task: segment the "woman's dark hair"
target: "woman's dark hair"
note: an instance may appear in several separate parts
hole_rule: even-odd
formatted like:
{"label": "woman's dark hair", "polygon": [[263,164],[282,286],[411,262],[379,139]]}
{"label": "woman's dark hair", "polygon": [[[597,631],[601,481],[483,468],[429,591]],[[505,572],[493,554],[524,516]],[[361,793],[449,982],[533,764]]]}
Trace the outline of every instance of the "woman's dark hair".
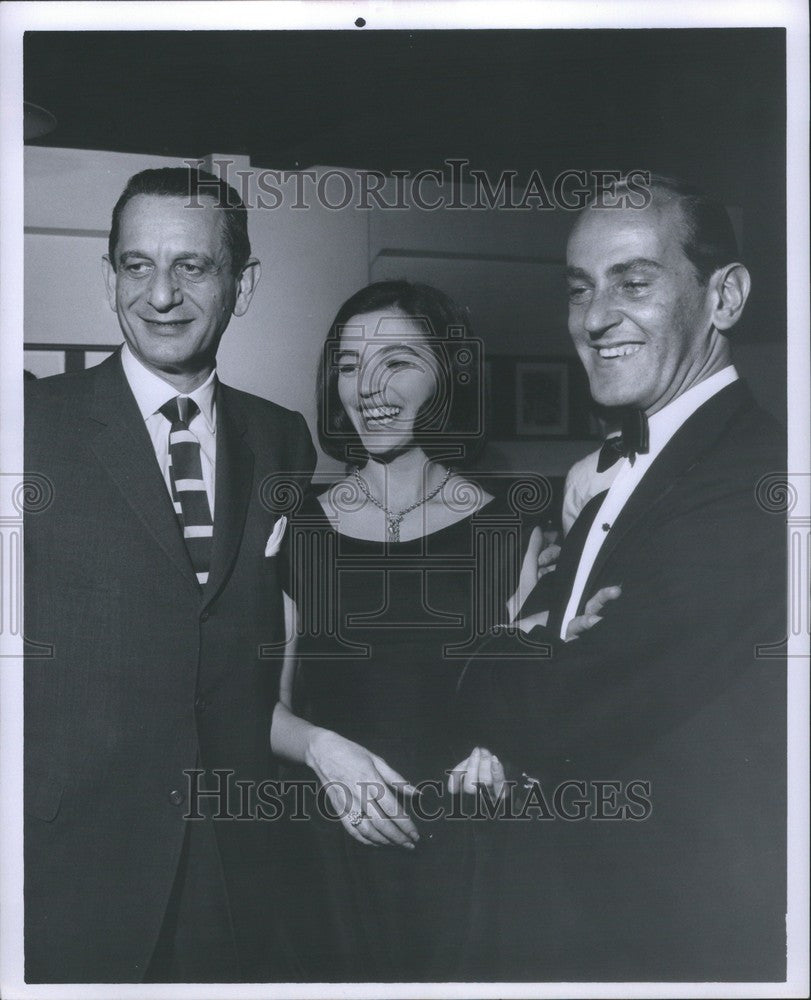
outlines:
{"label": "woman's dark hair", "polygon": [[480,450],[484,442],[481,355],[477,341],[472,339],[466,313],[445,294],[432,286],[400,280],[376,282],[360,290],[343,303],[330,326],[323,348],[318,371],[318,439],[324,452],[342,462],[353,462],[368,456],[339,397],[337,357],[342,332],[355,315],[391,309],[393,316],[404,316],[416,323],[425,334],[427,347],[437,360],[436,373],[440,382],[436,395],[421,408],[416,418],[414,441],[428,452],[440,452],[455,464],[470,461]]}

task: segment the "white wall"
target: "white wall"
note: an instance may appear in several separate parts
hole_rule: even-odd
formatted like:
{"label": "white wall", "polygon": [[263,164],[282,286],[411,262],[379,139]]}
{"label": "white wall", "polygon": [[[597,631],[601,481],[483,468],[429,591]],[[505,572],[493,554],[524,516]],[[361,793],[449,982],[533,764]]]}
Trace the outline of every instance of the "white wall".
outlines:
{"label": "white wall", "polygon": [[[232,321],[220,347],[219,370],[225,381],[305,413],[315,438],[315,375],[321,347],[329,325],[341,303],[368,282],[368,237],[366,216],[358,212],[335,212],[314,203],[305,210],[294,210],[288,201],[276,209],[255,208],[250,214],[249,225],[253,251],[262,263],[262,276],[249,311],[243,318]],[[321,465],[331,467],[326,457]]]}
{"label": "white wall", "polygon": [[115,314],[109,309],[102,280],[101,255],[106,252],[111,210],[130,175],[149,166],[176,166],[183,162],[175,159],[126,154],[29,146],[25,148],[25,283],[24,318],[26,342],[117,344],[122,339]]}

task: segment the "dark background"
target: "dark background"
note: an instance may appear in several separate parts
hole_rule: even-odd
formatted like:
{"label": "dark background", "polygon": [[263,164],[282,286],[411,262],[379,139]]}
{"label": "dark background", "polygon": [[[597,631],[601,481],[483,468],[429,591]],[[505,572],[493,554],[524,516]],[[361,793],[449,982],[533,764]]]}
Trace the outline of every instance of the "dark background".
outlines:
{"label": "dark background", "polygon": [[786,323],[785,212],[785,33],[783,29],[589,30],[114,32],[28,32],[25,39],[25,97],[56,115],[57,129],[36,141],[44,145],[198,157],[214,152],[249,155],[253,166],[292,170],[318,164],[383,170],[441,168],[447,158],[464,157],[495,180],[501,170],[515,170],[524,178],[535,168],[550,182],[560,169],[647,169],[681,176],[717,194],[743,213],[743,257],[755,276],[753,293],[738,335],[743,340],[784,340]]}

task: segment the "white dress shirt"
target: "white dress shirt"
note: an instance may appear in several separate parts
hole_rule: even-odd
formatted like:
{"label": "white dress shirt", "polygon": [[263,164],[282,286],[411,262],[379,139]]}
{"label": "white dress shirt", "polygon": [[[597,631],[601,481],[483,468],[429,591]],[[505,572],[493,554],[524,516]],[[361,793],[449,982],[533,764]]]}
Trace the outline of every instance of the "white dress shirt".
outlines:
{"label": "white dress shirt", "polygon": [[738,379],[738,374],[734,366],[730,365],[687,390],[649,418],[649,453],[636,455],[633,465],[628,458],[622,458],[617,464],[619,468],[606,496],[595,517],[586,539],[571,593],[562,621],[560,635],[564,640],[569,622],[576,616],[590,572],[607,535],[631,495],[649,468],[673,436],[697,409],[724,388]]}
{"label": "white dress shirt", "polygon": [[169,383],[143,365],[125,344],[122,350],[122,363],[124,372],[143,418],[168,490],[171,497],[171,485],[169,469],[169,442],[170,422],[159,410],[166,402],[180,395],[192,398],[200,409],[190,423],[189,429],[200,442],[203,479],[213,522],[215,493],[216,431],[216,370],[212,372],[203,384],[190,393],[181,393]]}
{"label": "white dress shirt", "polygon": [[610,487],[619,472],[619,461],[601,472],[596,471],[602,449],[598,449],[577,462],[568,471],[565,482],[562,510],[562,519],[563,534],[567,535],[580,512],[594,496]]}

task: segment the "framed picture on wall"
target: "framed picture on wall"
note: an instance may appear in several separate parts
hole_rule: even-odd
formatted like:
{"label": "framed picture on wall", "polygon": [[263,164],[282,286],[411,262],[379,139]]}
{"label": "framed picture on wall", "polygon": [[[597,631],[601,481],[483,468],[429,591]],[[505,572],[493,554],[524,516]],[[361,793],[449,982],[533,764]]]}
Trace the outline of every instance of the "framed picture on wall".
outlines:
{"label": "framed picture on wall", "polygon": [[514,376],[515,422],[515,432],[517,436],[567,437],[571,432],[570,409],[570,364],[566,361],[520,361],[515,364]]}
{"label": "framed picture on wall", "polygon": [[585,374],[577,357],[530,355],[488,355],[485,369],[488,410],[489,437],[493,440],[570,439],[587,439],[600,436],[592,422],[592,403]]}
{"label": "framed picture on wall", "polygon": [[118,345],[35,343],[24,343],[24,369],[28,377],[40,378],[72,371],[78,371],[95,366],[107,358],[118,349]]}

